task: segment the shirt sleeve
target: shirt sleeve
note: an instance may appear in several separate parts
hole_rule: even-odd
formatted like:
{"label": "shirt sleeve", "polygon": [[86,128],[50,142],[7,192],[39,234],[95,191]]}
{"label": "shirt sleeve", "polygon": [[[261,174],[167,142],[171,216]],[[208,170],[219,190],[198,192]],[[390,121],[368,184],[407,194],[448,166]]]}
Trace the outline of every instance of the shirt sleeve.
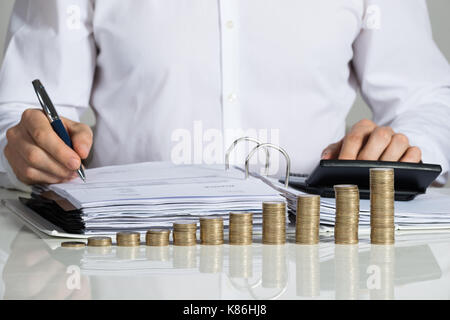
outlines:
{"label": "shirt sleeve", "polygon": [[391,126],[395,131],[405,134],[409,139],[411,145],[417,146],[421,149],[423,162],[441,164],[443,171],[437,182],[445,183],[449,171],[450,129],[450,66],[433,40],[427,7],[425,0],[365,0],[366,6],[362,30],[354,43],[354,55],[353,64],[363,97],[373,111],[375,122],[379,125]]}
{"label": "shirt sleeve", "polygon": [[88,0],[17,0],[14,6],[6,39],[3,63],[0,70],[0,186],[23,189],[23,184],[18,183],[4,155],[3,151],[6,144],[6,130],[18,123],[24,110],[28,108],[41,108],[31,83],[35,79],[40,79],[53,102],[60,116],[76,121],[89,105],[97,52],[92,32],[93,2]]}

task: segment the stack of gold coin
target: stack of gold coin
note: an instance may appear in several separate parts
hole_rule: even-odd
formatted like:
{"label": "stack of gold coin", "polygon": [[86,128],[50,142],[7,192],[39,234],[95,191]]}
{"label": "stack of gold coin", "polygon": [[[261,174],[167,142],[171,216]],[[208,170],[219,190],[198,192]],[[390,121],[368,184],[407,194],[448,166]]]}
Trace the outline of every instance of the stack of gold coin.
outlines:
{"label": "stack of gold coin", "polygon": [[395,240],[394,211],[394,198],[395,194],[394,185],[394,170],[391,168],[372,168],[370,171],[370,214],[371,236],[371,244],[393,244]]}
{"label": "stack of gold coin", "polygon": [[200,220],[200,239],[202,245],[219,245],[223,244],[224,240],[223,229],[223,219],[219,217],[201,217]]}
{"label": "stack of gold coin", "polygon": [[112,244],[112,240],[110,237],[94,236],[95,237],[90,237],[89,236],[87,245],[89,246],[96,247],[102,247],[111,246]]}
{"label": "stack of gold coin", "polygon": [[263,244],[284,244],[286,241],[286,206],[285,202],[263,202]]}
{"label": "stack of gold coin", "polygon": [[197,241],[196,235],[197,223],[190,221],[181,221],[173,223],[173,244],[177,246],[192,246],[196,245],[196,239]]}
{"label": "stack of gold coin", "polygon": [[66,241],[68,242],[63,242],[61,243],[61,247],[68,248],[83,248],[87,245],[83,242],[75,241]]}
{"label": "stack of gold coin", "polygon": [[309,195],[305,194],[303,195],[299,195],[297,199],[296,229],[296,243],[301,244],[317,244],[319,241],[319,234],[320,212],[320,195]]}
{"label": "stack of gold coin", "polygon": [[359,198],[359,188],[355,185],[335,185],[334,187],[336,202],[335,228],[334,235],[336,244],[354,244],[358,243],[358,234],[359,212],[360,199]]}
{"label": "stack of gold coin", "polygon": [[146,234],[146,245],[149,246],[168,246],[169,244],[169,240],[170,230],[166,229],[149,229]]}
{"label": "stack of gold coin", "polygon": [[126,232],[119,232],[116,234],[117,246],[129,247],[133,247],[141,245],[140,244],[140,233],[138,232],[124,231]]}
{"label": "stack of gold coin", "polygon": [[248,245],[252,244],[252,232],[253,214],[250,212],[230,212],[229,217],[229,245]]}

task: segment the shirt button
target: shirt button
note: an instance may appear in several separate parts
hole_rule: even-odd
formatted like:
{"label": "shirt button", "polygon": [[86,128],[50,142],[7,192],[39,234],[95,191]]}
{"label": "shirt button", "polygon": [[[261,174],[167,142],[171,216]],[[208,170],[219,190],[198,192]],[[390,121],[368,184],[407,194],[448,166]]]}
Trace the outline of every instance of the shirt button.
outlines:
{"label": "shirt button", "polygon": [[236,101],[237,99],[237,95],[234,93],[232,93],[228,95],[228,102],[232,103]]}
{"label": "shirt button", "polygon": [[226,27],[229,29],[233,29],[234,25],[233,21],[231,20],[230,20],[226,22]]}

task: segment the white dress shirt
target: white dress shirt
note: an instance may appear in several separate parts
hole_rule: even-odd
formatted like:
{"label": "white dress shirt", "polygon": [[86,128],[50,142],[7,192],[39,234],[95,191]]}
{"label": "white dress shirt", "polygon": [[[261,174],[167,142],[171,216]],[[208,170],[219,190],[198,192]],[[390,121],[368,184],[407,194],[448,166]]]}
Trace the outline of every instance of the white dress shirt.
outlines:
{"label": "white dress shirt", "polygon": [[[353,103],[358,88],[372,109],[376,124],[392,126],[395,131],[407,134],[411,144],[421,148],[424,162],[441,164],[445,175],[449,167],[450,135],[450,66],[433,41],[425,0],[133,0],[17,0],[12,15],[0,78],[0,151],[6,145],[5,130],[18,122],[24,109],[39,106],[30,81],[40,78],[61,115],[76,120],[91,105],[96,115],[92,167],[155,160],[167,160],[179,163],[223,163],[224,151],[234,139],[245,134],[282,146],[290,154],[293,172],[308,173],[318,164],[323,148],[345,136],[345,118]],[[2,151],[0,171],[8,174],[8,182],[3,178],[3,185],[17,184]],[[272,159],[283,170],[283,160]],[[235,161],[244,161],[238,154]]]}

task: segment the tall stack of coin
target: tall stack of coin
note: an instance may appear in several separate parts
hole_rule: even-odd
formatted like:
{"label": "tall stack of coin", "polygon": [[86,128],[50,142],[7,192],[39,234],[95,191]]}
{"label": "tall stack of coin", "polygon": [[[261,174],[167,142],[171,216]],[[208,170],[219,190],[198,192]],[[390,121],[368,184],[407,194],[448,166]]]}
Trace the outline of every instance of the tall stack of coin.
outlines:
{"label": "tall stack of coin", "polygon": [[319,241],[319,234],[320,212],[320,196],[316,195],[309,195],[305,194],[303,195],[299,195],[297,199],[296,229],[296,243],[301,244],[317,244]]}
{"label": "tall stack of coin", "polygon": [[112,240],[110,237],[94,236],[95,237],[90,237],[89,236],[87,245],[89,246],[98,247],[102,247],[111,246],[112,244]]}
{"label": "tall stack of coin", "polygon": [[196,239],[197,241],[196,235],[197,223],[190,221],[181,221],[173,223],[173,242],[175,246],[192,246],[196,245]]}
{"label": "tall stack of coin", "polygon": [[371,236],[371,244],[393,244],[395,240],[394,213],[394,198],[395,194],[394,187],[394,170],[391,168],[372,168],[370,171],[370,214]]}
{"label": "tall stack of coin", "polygon": [[285,202],[263,202],[263,244],[284,244],[286,241],[286,206]]}
{"label": "tall stack of coin", "polygon": [[334,235],[336,244],[354,244],[358,243],[358,233],[359,211],[359,188],[355,185],[335,185],[334,187],[336,202],[335,228]]}
{"label": "tall stack of coin", "polygon": [[169,240],[170,230],[166,229],[149,229],[146,234],[146,245],[149,246],[168,246],[169,244]]}
{"label": "tall stack of coin", "polygon": [[252,244],[252,232],[253,214],[250,212],[231,212],[229,215],[229,245],[248,245]]}
{"label": "tall stack of coin", "polygon": [[140,233],[138,232],[134,232],[126,231],[124,232],[119,232],[116,234],[117,246],[121,246],[130,247],[139,246],[140,244]]}
{"label": "tall stack of coin", "polygon": [[223,244],[224,240],[223,229],[223,219],[219,217],[201,217],[200,220],[200,239],[202,245],[219,245]]}

